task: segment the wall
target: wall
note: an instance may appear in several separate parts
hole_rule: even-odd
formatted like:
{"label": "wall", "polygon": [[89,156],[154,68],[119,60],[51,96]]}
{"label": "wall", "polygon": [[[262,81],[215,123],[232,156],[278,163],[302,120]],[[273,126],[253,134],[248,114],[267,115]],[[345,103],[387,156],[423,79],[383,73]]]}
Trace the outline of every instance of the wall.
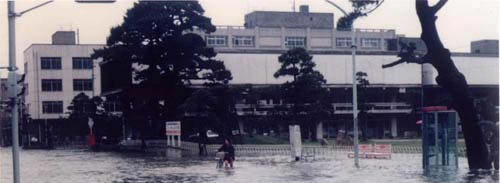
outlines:
{"label": "wall", "polygon": [[[285,82],[287,78],[274,78],[273,74],[277,71],[280,66],[278,62],[279,53],[272,53],[263,51],[260,53],[219,53],[217,58],[223,60],[227,68],[232,72],[233,78],[230,84],[280,84]],[[420,85],[421,81],[421,65],[404,63],[391,68],[382,69],[382,64],[387,64],[398,59],[395,55],[359,55],[356,57],[357,63],[357,70],[362,71],[367,73],[371,84],[405,84]],[[459,69],[466,77],[469,84],[474,85],[498,85],[499,80],[498,67],[498,57],[481,57],[459,56],[452,56],[455,63]],[[337,54],[333,55],[321,54],[313,54],[313,61],[317,64],[316,68],[323,74],[328,84],[352,84],[352,60],[351,55],[345,54]],[[433,77],[437,77],[437,71],[433,68]]]}

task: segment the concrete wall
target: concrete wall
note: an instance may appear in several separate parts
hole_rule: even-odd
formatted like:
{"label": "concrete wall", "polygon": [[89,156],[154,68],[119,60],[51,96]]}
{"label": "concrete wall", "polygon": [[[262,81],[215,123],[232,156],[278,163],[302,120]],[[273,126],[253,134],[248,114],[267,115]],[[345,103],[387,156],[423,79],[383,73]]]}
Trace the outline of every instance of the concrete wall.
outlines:
{"label": "concrete wall", "polygon": [[[286,78],[274,78],[273,74],[277,71],[280,66],[278,62],[279,53],[262,52],[260,53],[219,53],[217,58],[223,60],[227,68],[232,72],[233,78],[230,84],[280,84],[286,81]],[[404,63],[394,67],[386,69],[381,68],[382,64],[387,64],[398,59],[395,55],[357,55],[357,70],[362,71],[367,73],[371,84],[402,84],[421,85],[421,65]],[[499,66],[498,57],[490,57],[452,56],[458,68],[465,76],[469,84],[474,85],[498,85],[499,79],[498,68]],[[352,64],[351,55],[347,54],[313,54],[313,61],[317,64],[316,68],[323,74],[328,84],[348,84],[352,83]],[[437,71],[433,68],[431,81],[436,84],[434,79],[437,75]]]}

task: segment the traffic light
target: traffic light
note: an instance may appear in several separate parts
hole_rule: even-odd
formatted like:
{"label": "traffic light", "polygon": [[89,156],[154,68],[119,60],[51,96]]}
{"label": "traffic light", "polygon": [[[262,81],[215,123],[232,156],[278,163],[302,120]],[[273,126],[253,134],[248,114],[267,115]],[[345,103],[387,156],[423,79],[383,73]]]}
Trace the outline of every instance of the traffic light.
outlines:
{"label": "traffic light", "polygon": [[19,74],[11,72],[8,75],[8,86],[7,84],[8,90],[8,97],[11,98],[15,98],[23,95],[24,93],[24,81],[25,75],[23,74],[20,79],[21,80],[18,80],[18,76]]}

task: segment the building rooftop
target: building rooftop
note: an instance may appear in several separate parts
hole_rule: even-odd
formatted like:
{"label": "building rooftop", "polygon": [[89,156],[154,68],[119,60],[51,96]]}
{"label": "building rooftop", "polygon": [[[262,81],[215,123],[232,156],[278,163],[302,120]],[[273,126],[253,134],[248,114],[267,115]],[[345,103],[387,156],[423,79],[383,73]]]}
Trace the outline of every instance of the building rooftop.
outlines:
{"label": "building rooftop", "polygon": [[299,12],[290,12],[268,11],[255,11],[246,15],[245,16],[245,27],[249,28],[260,27],[275,27],[298,28],[305,28],[328,29],[333,29],[334,15],[331,13],[310,13],[308,6],[301,6]]}

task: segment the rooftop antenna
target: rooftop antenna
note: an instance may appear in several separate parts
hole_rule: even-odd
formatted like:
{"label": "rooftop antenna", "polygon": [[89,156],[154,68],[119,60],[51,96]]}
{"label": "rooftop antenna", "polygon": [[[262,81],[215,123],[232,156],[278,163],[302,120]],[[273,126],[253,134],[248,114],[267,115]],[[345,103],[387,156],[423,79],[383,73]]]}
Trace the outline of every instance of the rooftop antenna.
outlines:
{"label": "rooftop antenna", "polygon": [[296,7],[296,0],[293,0],[293,7],[292,8],[293,12],[296,12],[295,5]]}

